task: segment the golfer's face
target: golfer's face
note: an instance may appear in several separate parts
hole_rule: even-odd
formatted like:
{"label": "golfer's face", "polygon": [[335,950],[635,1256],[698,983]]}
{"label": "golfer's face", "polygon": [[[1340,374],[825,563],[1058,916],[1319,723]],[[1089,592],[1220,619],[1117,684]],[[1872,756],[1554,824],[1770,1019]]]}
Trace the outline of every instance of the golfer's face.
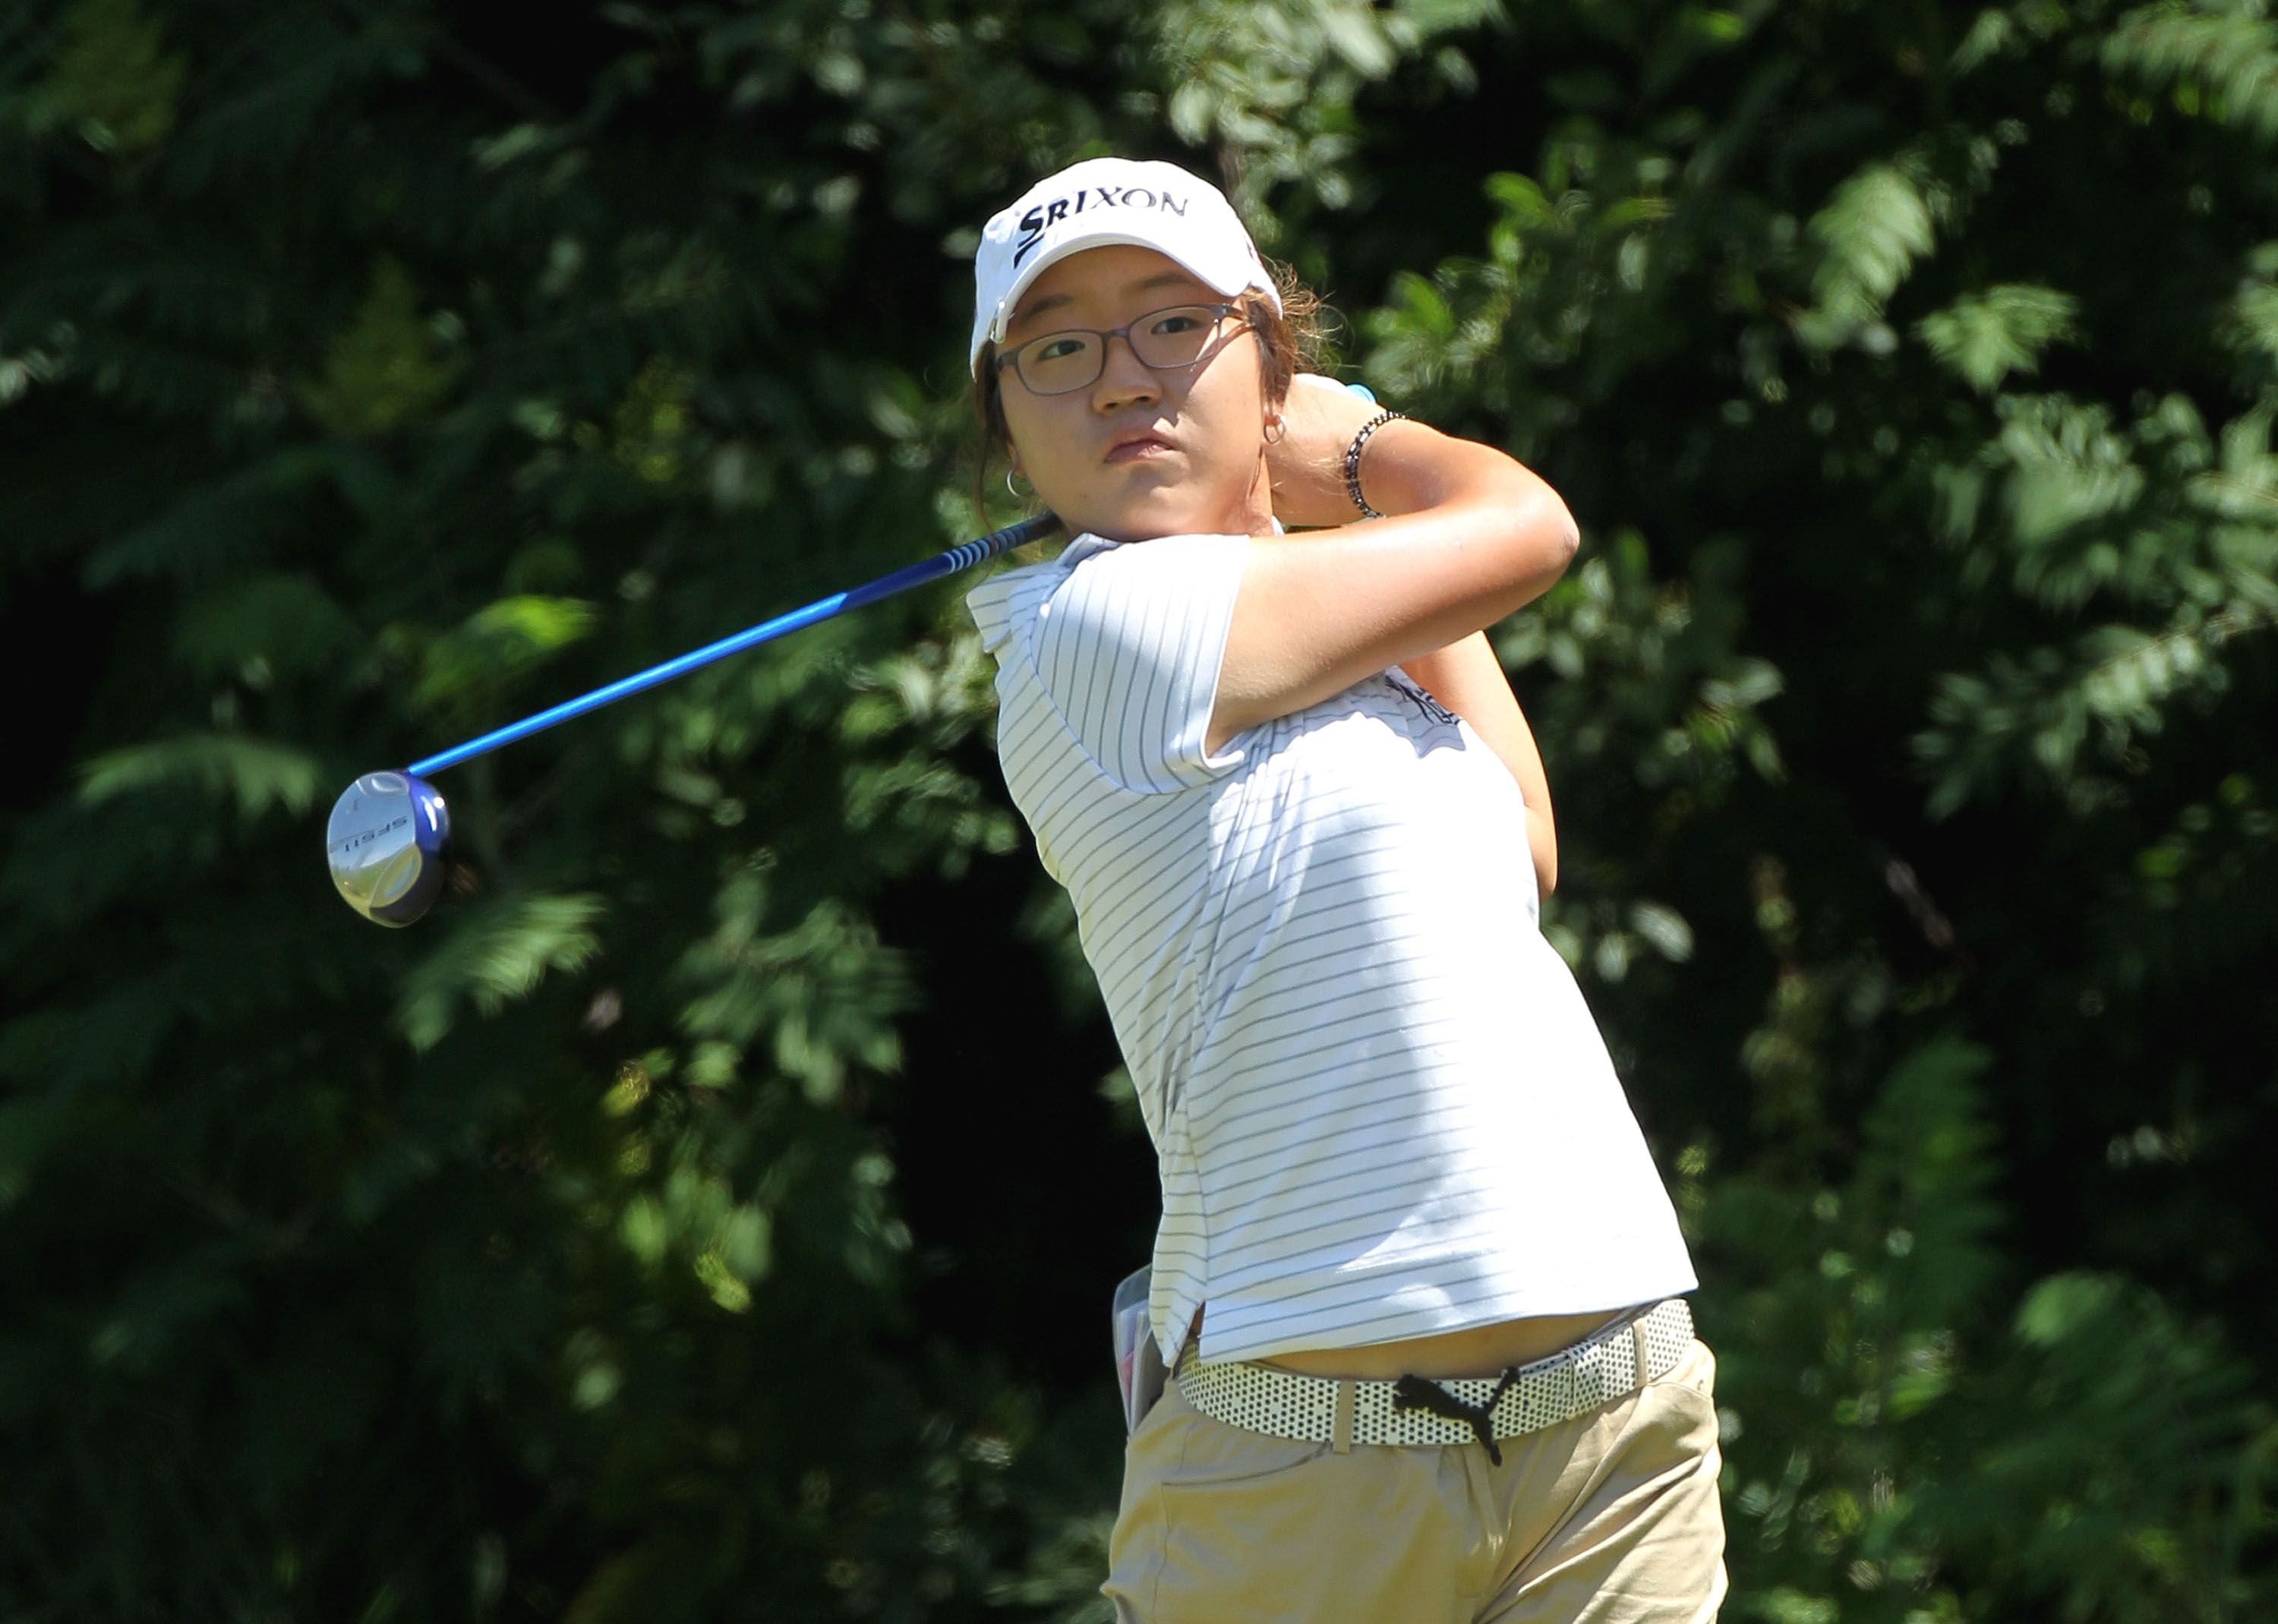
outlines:
{"label": "golfer's face", "polygon": [[[1204,317],[1212,329],[1191,363],[1150,366],[1127,336],[1097,338],[1175,307],[1232,304],[1171,259],[1151,249],[1116,245],[1078,253],[1048,269],[1019,301],[998,355],[1021,360],[1002,370],[1001,394],[1016,467],[1072,532],[1090,531],[1118,541],[1185,533],[1250,533],[1265,486],[1262,459],[1265,417],[1256,339],[1236,316]],[[1190,327],[1191,316],[1142,324],[1141,347],[1162,355]],[[1074,356],[1076,377],[1090,366],[1097,351],[1098,375],[1082,386],[1050,393],[1072,374],[1051,370]],[[1059,333],[1075,335],[1035,349],[1021,347]]]}

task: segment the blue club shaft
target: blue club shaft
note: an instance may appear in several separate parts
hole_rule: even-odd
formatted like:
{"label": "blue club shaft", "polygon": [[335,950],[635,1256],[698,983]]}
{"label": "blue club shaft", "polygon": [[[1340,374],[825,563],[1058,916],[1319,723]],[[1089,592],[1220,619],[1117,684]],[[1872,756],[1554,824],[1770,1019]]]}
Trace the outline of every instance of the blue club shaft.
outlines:
{"label": "blue club shaft", "polygon": [[834,594],[411,764],[407,773],[423,778],[792,631],[967,568],[987,559],[1048,536],[1059,526],[1056,517],[1046,514],[1000,530],[846,591]]}

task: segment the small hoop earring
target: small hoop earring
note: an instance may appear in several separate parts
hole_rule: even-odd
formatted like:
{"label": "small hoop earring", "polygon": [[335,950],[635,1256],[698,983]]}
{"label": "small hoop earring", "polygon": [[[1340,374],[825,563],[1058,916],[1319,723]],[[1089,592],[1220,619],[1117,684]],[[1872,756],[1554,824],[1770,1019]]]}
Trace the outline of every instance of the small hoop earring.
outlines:
{"label": "small hoop earring", "polygon": [[1288,431],[1286,419],[1277,415],[1268,419],[1265,425],[1265,440],[1267,445],[1278,444],[1285,438]]}
{"label": "small hoop earring", "polygon": [[1007,470],[1005,480],[1009,495],[1015,500],[1024,499],[1023,493],[1014,486],[1013,482],[1015,477],[1014,470]]}

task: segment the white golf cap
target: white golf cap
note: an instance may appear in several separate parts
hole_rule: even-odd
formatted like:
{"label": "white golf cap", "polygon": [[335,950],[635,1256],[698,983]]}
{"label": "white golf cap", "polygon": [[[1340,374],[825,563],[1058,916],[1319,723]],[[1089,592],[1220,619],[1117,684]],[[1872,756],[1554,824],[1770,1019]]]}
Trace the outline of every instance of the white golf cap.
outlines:
{"label": "white golf cap", "polygon": [[1111,244],[1153,248],[1175,261],[1222,296],[1229,298],[1255,288],[1280,310],[1279,294],[1250,237],[1220,189],[1168,162],[1105,157],[1082,161],[1038,182],[986,224],[975,256],[976,302],[968,366],[976,374],[983,343],[1001,340],[1018,301],[1044,270],[1071,254]]}

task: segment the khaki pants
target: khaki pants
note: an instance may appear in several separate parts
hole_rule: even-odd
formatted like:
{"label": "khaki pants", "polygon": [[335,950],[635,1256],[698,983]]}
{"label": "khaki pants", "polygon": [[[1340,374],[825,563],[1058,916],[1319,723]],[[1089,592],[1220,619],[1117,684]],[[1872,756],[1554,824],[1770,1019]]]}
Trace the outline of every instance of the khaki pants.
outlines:
{"label": "khaki pants", "polygon": [[1662,1380],[1556,1425],[1501,1441],[1500,1468],[1479,1444],[1430,1447],[1357,1445],[1341,1455],[1327,1444],[1287,1440],[1236,1429],[1196,1412],[1173,1383],[1128,1442],[1121,1510],[1112,1537],[1107,1594],[1124,1624],[1708,1624],[1726,1593],[1713,1353],[1699,1339]]}

